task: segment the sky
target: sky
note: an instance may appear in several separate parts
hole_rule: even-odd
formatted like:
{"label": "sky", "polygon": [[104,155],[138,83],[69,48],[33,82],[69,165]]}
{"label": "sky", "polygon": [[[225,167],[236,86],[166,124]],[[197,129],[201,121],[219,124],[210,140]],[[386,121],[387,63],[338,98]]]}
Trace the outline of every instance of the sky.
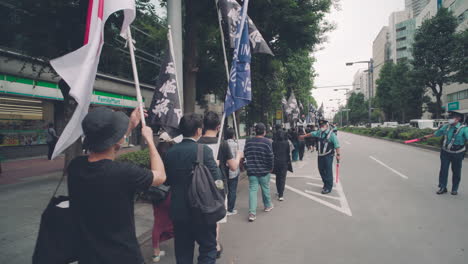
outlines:
{"label": "sky", "polygon": [[[316,87],[330,86],[335,85],[352,85],[354,75],[358,69],[367,67],[367,64],[356,64],[352,66],[345,66],[346,62],[369,60],[372,56],[372,45],[373,41],[383,26],[388,26],[388,18],[392,12],[399,11],[404,9],[404,0],[340,0],[341,6],[340,10],[333,10],[327,17],[328,20],[335,23],[337,27],[335,30],[327,34],[328,41],[322,45],[320,50],[312,54],[316,59],[314,67],[318,75],[314,81]],[[331,99],[341,99],[341,104],[345,104],[345,91],[334,91],[334,89],[322,89],[314,89],[312,93],[319,106],[323,102],[326,116],[331,115],[332,108],[337,109],[339,101],[328,101]]]}

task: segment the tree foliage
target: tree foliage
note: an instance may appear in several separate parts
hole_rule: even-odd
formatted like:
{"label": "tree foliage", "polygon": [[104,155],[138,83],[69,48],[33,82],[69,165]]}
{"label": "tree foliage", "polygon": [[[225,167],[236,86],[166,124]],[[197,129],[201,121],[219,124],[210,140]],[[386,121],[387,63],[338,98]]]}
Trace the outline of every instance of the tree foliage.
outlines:
{"label": "tree foliage", "polygon": [[458,25],[457,20],[449,10],[445,8],[440,8],[436,16],[423,22],[421,26],[416,32],[415,37],[415,41],[413,45],[413,55],[414,59],[412,62],[416,79],[422,84],[430,88],[437,101],[437,117],[440,117],[442,111],[442,100],[443,88],[447,85],[451,84],[454,80],[453,75],[454,72],[459,72],[455,58],[457,49],[457,44],[456,29]]}

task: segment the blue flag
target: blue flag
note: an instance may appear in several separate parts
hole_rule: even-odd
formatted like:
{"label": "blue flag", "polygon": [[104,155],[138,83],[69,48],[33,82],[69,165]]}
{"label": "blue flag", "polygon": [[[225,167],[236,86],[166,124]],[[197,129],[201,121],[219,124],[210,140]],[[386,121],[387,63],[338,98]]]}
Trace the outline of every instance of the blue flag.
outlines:
{"label": "blue flag", "polygon": [[224,107],[225,115],[228,116],[244,106],[250,103],[252,98],[251,81],[251,72],[250,68],[251,58],[251,50],[249,41],[248,24],[246,17],[246,3],[249,1],[245,1],[241,12],[242,16],[241,21],[238,25],[236,37],[236,47],[234,51],[233,59],[231,68],[229,84]]}

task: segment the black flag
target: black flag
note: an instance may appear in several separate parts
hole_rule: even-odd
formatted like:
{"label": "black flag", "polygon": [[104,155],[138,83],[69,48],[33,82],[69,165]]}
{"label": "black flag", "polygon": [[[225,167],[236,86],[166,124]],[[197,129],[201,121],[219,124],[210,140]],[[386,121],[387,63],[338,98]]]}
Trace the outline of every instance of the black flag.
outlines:
{"label": "black flag", "polygon": [[[236,0],[218,0],[218,7],[221,13],[222,18],[228,29],[228,33],[230,42],[230,47],[235,49],[235,39],[237,28],[241,18],[241,7]],[[251,19],[248,16],[249,27],[249,37],[252,48],[252,53],[263,53],[267,54],[274,55],[267,43]]]}
{"label": "black flag", "polygon": [[176,78],[176,72],[174,60],[170,50],[170,46],[168,46],[164,60],[162,65],[160,71],[152,101],[148,119],[148,125],[153,127],[156,130],[162,127],[172,138],[176,137],[181,134],[178,129],[180,120],[182,116],[182,111],[180,103]]}

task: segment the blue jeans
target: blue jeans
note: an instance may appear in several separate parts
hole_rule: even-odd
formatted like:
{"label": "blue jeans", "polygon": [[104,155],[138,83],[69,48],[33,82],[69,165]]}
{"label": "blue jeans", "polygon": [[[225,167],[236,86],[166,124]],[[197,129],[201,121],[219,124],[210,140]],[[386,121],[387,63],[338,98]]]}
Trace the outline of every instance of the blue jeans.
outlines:
{"label": "blue jeans", "polygon": [[257,198],[258,186],[260,185],[262,192],[262,198],[265,209],[272,206],[270,194],[270,174],[266,174],[268,175],[260,177],[254,176],[249,176],[249,213],[254,215],[256,214],[257,202]]}
{"label": "blue jeans", "polygon": [[238,176],[232,179],[228,179],[228,193],[227,197],[228,201],[228,212],[233,212],[233,211],[235,208],[236,199],[237,195],[237,189],[239,178],[241,176]]}

